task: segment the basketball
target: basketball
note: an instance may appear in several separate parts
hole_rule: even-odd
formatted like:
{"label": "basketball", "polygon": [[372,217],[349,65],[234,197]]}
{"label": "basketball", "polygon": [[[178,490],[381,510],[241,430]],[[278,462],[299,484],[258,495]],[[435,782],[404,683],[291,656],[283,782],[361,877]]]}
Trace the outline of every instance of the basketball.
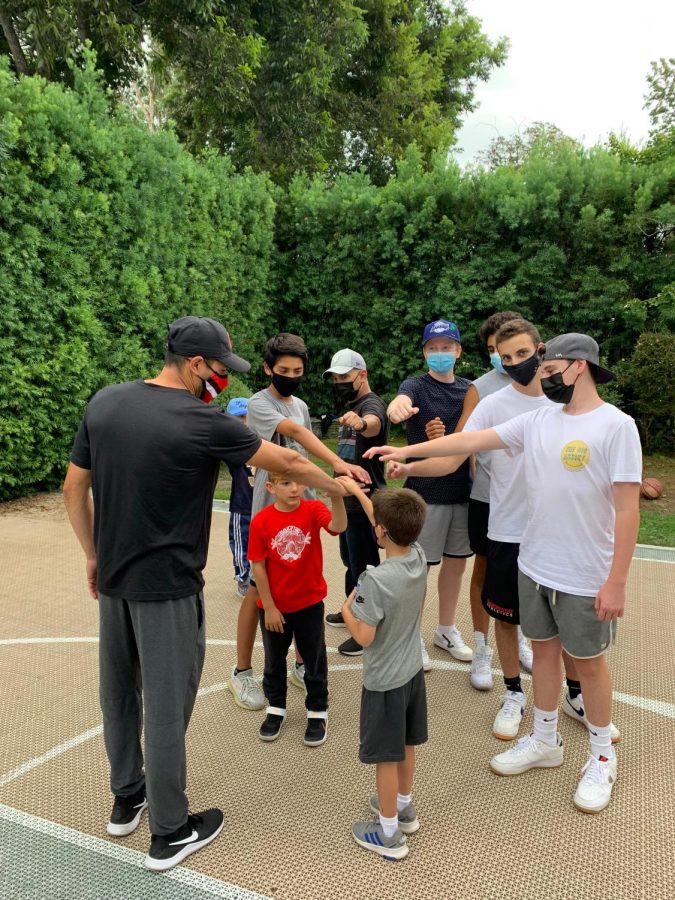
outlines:
{"label": "basketball", "polygon": [[658,479],[651,477],[643,478],[641,485],[641,495],[646,499],[654,500],[660,497],[663,491],[663,485]]}

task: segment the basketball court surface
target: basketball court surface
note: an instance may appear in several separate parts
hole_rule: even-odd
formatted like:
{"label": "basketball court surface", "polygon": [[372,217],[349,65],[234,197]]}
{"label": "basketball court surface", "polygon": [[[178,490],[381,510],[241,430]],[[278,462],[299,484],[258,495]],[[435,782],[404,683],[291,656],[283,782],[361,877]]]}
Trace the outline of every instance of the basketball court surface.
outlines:
{"label": "basketball court surface", "polygon": [[[267,745],[256,736],[264,713],[239,710],[226,688],[232,662],[238,605],[227,538],[228,514],[215,511],[205,591],[208,646],[200,693],[188,733],[188,792],[192,811],[219,805],[226,814],[221,837],[168,874],[148,873],[141,864],[150,843],[146,815],[133,835],[113,840],[104,830],[112,804],[97,695],[97,606],[86,594],[83,557],[58,497],[42,495],[34,500],[4,505],[0,512],[0,668],[3,700],[0,711],[0,900],[134,900],[203,900],[207,898],[299,900],[441,900],[605,900],[621,898],[672,899],[675,882],[675,551],[643,550],[632,565],[627,613],[610,657],[615,693],[614,721],[620,729],[619,775],[609,808],[595,817],[574,809],[571,800],[589,747],[584,727],[560,715],[566,762],[557,770],[535,770],[513,778],[499,778],[488,769],[490,756],[510,746],[492,737],[491,726],[501,693],[497,670],[493,691],[479,694],[469,686],[468,667],[430,644],[438,605],[432,577],[423,628],[434,667],[427,677],[430,741],[419,752],[414,798],[422,828],[409,838],[410,854],[397,864],[358,848],[350,834],[352,820],[368,817],[375,769],[358,763],[360,660],[341,657],[335,649],[348,633],[328,627],[330,704],[328,741],[313,749],[302,744],[305,719],[302,692],[289,685],[288,718],[279,740]],[[323,536],[329,612],[340,608],[343,576],[336,539]],[[468,643],[471,637],[468,597],[469,561],[457,621]],[[257,675],[262,674],[262,649],[258,643],[253,661]],[[531,726],[530,707],[520,734]]]}

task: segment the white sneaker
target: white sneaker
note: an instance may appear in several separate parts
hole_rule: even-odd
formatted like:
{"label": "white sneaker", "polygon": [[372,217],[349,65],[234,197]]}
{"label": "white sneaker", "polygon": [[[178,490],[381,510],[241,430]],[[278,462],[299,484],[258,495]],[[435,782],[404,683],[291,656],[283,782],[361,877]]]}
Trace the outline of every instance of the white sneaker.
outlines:
{"label": "white sneaker", "polygon": [[562,766],[563,758],[563,752],[562,739],[558,733],[556,746],[552,747],[537,740],[531,734],[522,738],[510,749],[493,757],[490,762],[491,769],[497,774],[507,776],[520,774],[534,768],[548,768]]}
{"label": "white sneaker", "polygon": [[582,769],[582,776],[573,799],[574,805],[581,811],[588,813],[598,813],[607,807],[610,801],[612,789],[617,777],[617,762],[616,757],[610,760],[598,759],[592,754]]}
{"label": "white sneaker", "polygon": [[519,626],[518,628],[518,640],[519,662],[525,672],[530,673],[532,672],[533,652],[527,639],[523,634]]}
{"label": "white sneaker", "polygon": [[248,669],[235,674],[236,667],[233,667],[228,687],[233,696],[235,703],[243,709],[254,710],[259,710],[267,705],[262,689],[252,674],[252,669]]}
{"label": "white sneaker", "polygon": [[[580,693],[573,701],[568,692],[566,692],[564,698],[562,706],[562,710],[566,715],[582,724],[588,729],[588,723],[585,712],[582,695]],[[619,729],[615,726],[613,722],[610,722],[610,736],[612,744],[620,743],[621,739],[621,735]]]}
{"label": "white sneaker", "polygon": [[511,740],[516,737],[521,724],[526,705],[526,698],[524,693],[507,690],[502,697],[501,705],[493,724],[493,735],[502,740]]}
{"label": "white sneaker", "polygon": [[456,627],[452,627],[449,634],[442,634],[436,627],[433,637],[433,641],[435,645],[445,650],[456,659],[460,661],[468,662],[472,661],[473,655],[473,651],[464,642],[461,634]]}
{"label": "white sneaker", "polygon": [[493,649],[485,645],[475,647],[470,670],[470,684],[477,690],[486,691],[492,689],[493,685],[493,677],[491,669],[491,664],[493,653]]}
{"label": "white sneaker", "polygon": [[307,689],[305,681],[305,668],[304,664],[298,664],[297,662],[293,662],[288,677],[289,684],[290,683],[301,690],[306,694],[307,693]]}
{"label": "white sneaker", "polygon": [[428,653],[424,639],[420,636],[422,657],[423,669],[424,672],[428,672],[432,670],[432,663]]}

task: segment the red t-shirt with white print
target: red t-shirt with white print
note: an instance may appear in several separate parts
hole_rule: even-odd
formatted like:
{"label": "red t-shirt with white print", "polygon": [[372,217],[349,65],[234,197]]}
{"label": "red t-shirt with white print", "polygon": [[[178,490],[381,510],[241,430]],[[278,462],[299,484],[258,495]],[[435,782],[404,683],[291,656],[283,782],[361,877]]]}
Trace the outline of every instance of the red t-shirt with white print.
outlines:
{"label": "red t-shirt with white print", "polygon": [[[315,500],[302,500],[298,508],[289,512],[284,512],[271,505],[263,509],[253,517],[250,527],[248,551],[248,559],[253,562],[265,560],[267,575],[274,604],[282,613],[298,611],[322,601],[328,592],[323,572],[323,560],[320,533],[322,528],[334,535],[327,527],[332,517],[331,511],[323,502]],[[262,609],[262,602],[258,598],[258,606]]]}

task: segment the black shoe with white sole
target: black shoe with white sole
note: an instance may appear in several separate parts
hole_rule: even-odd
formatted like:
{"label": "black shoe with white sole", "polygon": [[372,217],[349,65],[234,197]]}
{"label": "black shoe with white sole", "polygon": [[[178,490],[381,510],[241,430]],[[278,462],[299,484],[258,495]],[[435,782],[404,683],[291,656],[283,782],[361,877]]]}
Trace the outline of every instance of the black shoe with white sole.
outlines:
{"label": "black shoe with white sole", "polygon": [[268,713],[259,730],[259,736],[261,740],[270,742],[278,738],[285,716],[272,713]]}
{"label": "black shoe with white sole", "polygon": [[152,835],[150,850],[144,861],[145,867],[153,871],[165,871],[174,867],[182,862],[188,856],[201,849],[215,839],[222,829],[224,820],[223,811],[214,808],[195,814],[188,814],[187,823],[170,835]]}
{"label": "black shoe with white sole", "polygon": [[327,735],[327,723],[326,719],[313,717],[308,718],[307,725],[304,737],[304,744],[310,746],[317,746],[325,742]]}
{"label": "black shoe with white sole", "polygon": [[351,637],[339,645],[338,650],[340,654],[347,656],[359,656],[363,654],[363,648],[355,639]]}
{"label": "black shoe with white sole", "polygon": [[114,802],[109,822],[106,827],[108,834],[118,837],[129,835],[137,828],[143,813],[147,806],[145,787],[141,787],[136,793],[125,797],[116,796]]}
{"label": "black shoe with white sole", "polygon": [[341,612],[331,613],[327,614],[325,618],[326,624],[335,627],[346,627],[345,625],[343,616]]}

